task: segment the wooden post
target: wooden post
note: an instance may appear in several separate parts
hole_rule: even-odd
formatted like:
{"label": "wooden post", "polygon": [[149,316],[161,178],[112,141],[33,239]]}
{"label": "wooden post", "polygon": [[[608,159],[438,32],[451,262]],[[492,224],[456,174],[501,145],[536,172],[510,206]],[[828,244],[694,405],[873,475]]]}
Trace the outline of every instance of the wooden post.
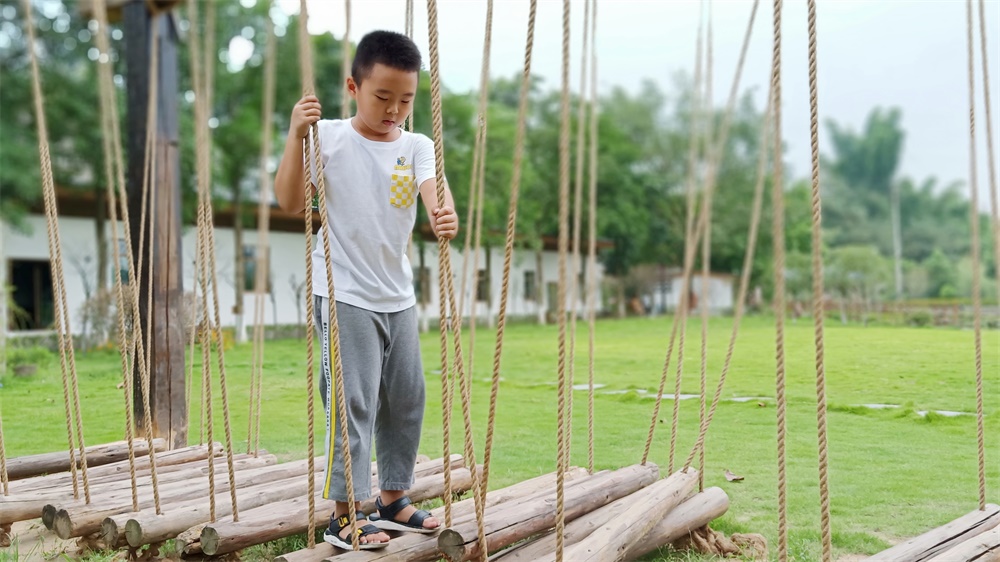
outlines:
{"label": "wooden post", "polygon": [[[154,436],[168,439],[171,448],[187,445],[188,416],[185,395],[184,348],[182,309],[183,294],[179,175],[177,35],[173,18],[166,14],[151,15],[147,1],[133,0],[122,5],[122,28],[125,32],[127,73],[127,150],[129,165],[127,175],[133,256],[137,264],[140,253],[144,255],[139,292],[141,337],[146,341],[147,318],[151,318],[150,379],[150,403]],[[158,26],[159,56],[156,129],[152,156],[155,160],[156,176],[150,187],[150,207],[155,206],[155,228],[151,232],[147,216],[145,247],[139,248],[138,239],[140,224],[149,90],[150,42],[152,25]],[[142,427],[143,413],[139,371],[136,367],[134,391],[137,427]],[[153,276],[152,310],[147,308],[149,274]]]}

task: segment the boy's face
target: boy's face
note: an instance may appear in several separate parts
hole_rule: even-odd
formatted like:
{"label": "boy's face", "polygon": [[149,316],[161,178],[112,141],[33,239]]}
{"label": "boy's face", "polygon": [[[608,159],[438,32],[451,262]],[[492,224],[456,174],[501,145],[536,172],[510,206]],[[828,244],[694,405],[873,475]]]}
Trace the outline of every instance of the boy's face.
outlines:
{"label": "boy's face", "polygon": [[373,140],[395,140],[396,130],[411,113],[418,84],[418,72],[393,68],[377,62],[373,67],[370,75],[362,80],[360,85],[355,82],[352,77],[348,77],[347,84],[350,93],[357,103],[357,115],[360,119],[358,125],[362,135]]}

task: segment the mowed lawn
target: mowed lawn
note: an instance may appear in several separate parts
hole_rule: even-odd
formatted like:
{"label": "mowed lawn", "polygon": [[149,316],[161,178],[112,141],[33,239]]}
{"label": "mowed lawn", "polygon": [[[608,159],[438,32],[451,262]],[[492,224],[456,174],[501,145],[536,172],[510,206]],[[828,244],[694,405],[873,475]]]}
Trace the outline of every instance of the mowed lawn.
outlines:
{"label": "mowed lawn", "polygon": [[[969,330],[846,326],[830,322],[826,326],[826,359],[833,539],[836,554],[871,553],[968,512],[977,506],[977,465],[973,334]],[[730,511],[713,525],[726,532],[764,533],[775,553],[777,520],[774,328],[771,318],[757,317],[744,320],[723,397],[707,439],[705,485],[723,487],[731,498]],[[661,317],[600,321],[596,327],[595,378],[595,457],[598,470],[624,466],[641,461],[673,319]],[[557,328],[522,324],[509,326],[504,342],[491,485],[495,489],[556,468]],[[811,319],[787,325],[788,489],[791,553],[797,561],[820,558],[815,359]],[[266,343],[262,446],[283,460],[305,457],[307,439],[304,341],[289,340]],[[55,362],[32,379],[3,378],[0,396],[8,457],[67,448],[59,366]],[[87,443],[94,444],[123,438],[124,419],[118,352],[102,351],[77,355]],[[983,332],[988,501],[1000,502],[1000,332]],[[422,339],[428,398],[421,452],[435,458],[443,454],[439,334],[431,332]],[[473,421],[478,460],[482,457],[496,332],[479,327],[474,347]],[[251,344],[228,350],[225,355],[236,448],[246,447]],[[733,323],[730,318],[714,318],[710,323],[708,349],[709,397],[714,393]],[[572,464],[587,466],[587,391],[574,391]],[[699,394],[700,327],[696,319],[688,325],[682,393]],[[695,439],[698,425],[698,398],[681,400],[676,464],[684,462]],[[673,400],[662,401],[650,459],[667,472]],[[585,384],[588,372],[586,323],[578,324],[575,384]],[[456,401],[450,450],[461,453],[464,433],[460,407]],[[199,440],[198,398],[194,398],[189,436],[192,443]],[[702,558],[664,551],[648,560],[698,560]],[[676,353],[665,388],[673,393]],[[727,469],[745,478],[740,482],[726,482]],[[222,425],[217,416],[215,440],[223,440]],[[888,404],[898,408],[869,409],[862,404]],[[960,412],[953,418],[935,411]],[[264,560],[264,551],[247,557]]]}

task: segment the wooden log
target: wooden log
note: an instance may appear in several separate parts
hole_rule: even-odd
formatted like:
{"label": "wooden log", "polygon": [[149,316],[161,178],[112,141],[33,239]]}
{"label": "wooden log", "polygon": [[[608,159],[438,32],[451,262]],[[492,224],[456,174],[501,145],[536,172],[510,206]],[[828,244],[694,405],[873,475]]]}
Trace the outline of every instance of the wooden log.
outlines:
{"label": "wooden log", "polygon": [[[111,501],[59,509],[54,517],[52,530],[63,540],[82,536],[98,532],[104,519],[112,515],[132,510],[131,490],[125,490],[125,494]],[[240,476],[237,481],[237,488],[249,486],[278,479],[286,473],[272,466],[276,460],[272,458],[250,458],[237,461],[248,469],[239,471]],[[159,488],[161,507],[165,505],[197,495],[205,496],[209,491],[208,480],[199,477],[193,480],[173,482]],[[229,482],[227,477],[228,467],[224,463],[216,466],[216,492],[229,490]],[[144,509],[155,505],[151,494],[139,500],[139,505]]]}
{"label": "wooden log", "polygon": [[965,562],[1000,562],[1000,526],[980,534],[930,559],[929,562],[954,562],[958,561]]}
{"label": "wooden log", "polygon": [[[166,468],[208,458],[208,448],[205,444],[162,452],[156,455],[157,472],[167,472],[172,469]],[[12,486],[14,492],[18,494],[31,490],[36,490],[68,488],[72,486],[72,475],[67,471],[48,475],[32,477],[19,480]],[[123,460],[96,467],[88,467],[88,479],[91,485],[112,480],[120,481],[122,477],[129,478],[130,474],[129,462],[127,458]],[[149,456],[145,453],[139,456],[138,452],[135,461],[137,474],[144,474],[149,472]],[[221,455],[222,448],[220,443],[214,443],[214,449],[216,456]]]}
{"label": "wooden log", "polygon": [[910,539],[867,559],[870,562],[924,562],[949,549],[997,526],[1000,522],[1000,506],[988,503],[984,511],[976,510],[942,526]]}
{"label": "wooden log", "polygon": [[[8,478],[13,480],[70,470],[69,451],[56,452],[16,457],[7,460]],[[108,464],[128,458],[128,447],[126,441],[119,441],[110,443],[85,447],[88,467]],[[138,454],[148,454],[148,445],[144,439],[134,441],[134,448]],[[154,439],[153,443],[155,451],[162,451],[166,449],[166,441],[162,439]],[[80,464],[78,450],[76,455]]]}
{"label": "wooden log", "polygon": [[[596,475],[569,489],[564,491],[564,517],[569,521],[647,486],[658,479],[658,467],[650,463],[646,465],[633,465],[606,474]],[[556,522],[555,492],[541,498],[498,510],[486,516],[485,524],[488,551],[495,551],[554,526]],[[477,556],[484,546],[479,544],[477,522],[471,521],[442,531],[438,539],[438,547],[451,560],[468,560]]]}
{"label": "wooden log", "polygon": [[[721,488],[708,488],[702,492],[691,496],[657,522],[643,539],[633,542],[623,556],[623,560],[634,560],[685,535],[691,531],[707,524],[725,513],[729,504],[728,497]],[[566,526],[564,537],[566,547],[579,543],[599,527],[622,516],[644,490],[639,491],[620,499],[570,522]],[[491,562],[531,562],[552,556],[556,548],[556,539],[554,531],[549,531],[538,538],[498,553],[490,558]]]}
{"label": "wooden log", "polygon": [[[158,516],[154,513],[127,514],[105,519],[102,525],[102,538],[109,544],[115,544],[119,539],[119,529],[123,529],[125,538],[130,546],[137,547],[169,539],[194,526],[210,522],[210,509],[206,500],[202,498],[201,505],[187,504],[174,505],[169,513]],[[301,476],[260,486],[240,490],[237,495],[239,510],[248,510],[305,495],[307,491],[307,482]],[[231,498],[228,493],[216,494],[216,518],[226,517],[232,514]],[[118,526],[124,516],[128,516],[124,523]],[[315,482],[322,482],[321,478],[317,477]]]}
{"label": "wooden log", "polygon": [[[190,555],[197,555],[202,553],[200,539],[202,531],[207,524],[199,524],[179,534],[175,539],[175,548],[180,552]],[[416,463],[414,470],[415,479],[422,475],[426,476],[443,473],[443,458],[439,458]],[[450,455],[451,467],[456,470],[462,466],[463,460],[462,455]],[[298,511],[305,509],[305,498],[303,493],[302,504],[294,508]],[[372,463],[372,469],[373,477],[377,472],[377,463]],[[325,501],[318,497],[316,501]],[[377,489],[373,489],[373,493],[377,493]],[[292,504],[296,500],[289,500]],[[321,525],[326,525],[325,520]],[[241,519],[245,518],[242,513]]]}
{"label": "wooden log", "polygon": [[[210,505],[207,497],[198,497],[170,504],[169,512],[159,515],[149,509],[138,512],[131,512],[114,515],[104,519],[101,526],[101,536],[107,544],[117,544],[123,531],[130,545],[137,547],[168,539],[193,526],[210,520]],[[242,512],[259,506],[305,494],[307,486],[306,474],[308,466],[303,460],[286,464],[294,469],[287,478],[239,489],[237,495],[237,505]],[[227,490],[215,495],[217,519],[232,514],[231,496]],[[323,458],[318,456],[314,461],[318,481],[322,474]],[[285,464],[274,468],[285,469]]]}
{"label": "wooden log", "polygon": [[[211,556],[233,552],[255,544],[259,544],[306,531],[308,526],[308,510],[303,508],[307,498],[299,498],[285,502],[281,502],[246,512],[238,523],[229,521],[208,525],[202,530],[200,542],[202,551]],[[443,476],[435,474],[416,480],[409,491],[410,498],[415,502],[471,488],[471,472],[463,467],[452,472],[452,490],[445,490]],[[321,528],[328,522],[330,513],[335,509],[335,501],[316,499],[314,522]],[[362,502],[362,510],[367,513],[373,511],[375,496]]]}
{"label": "wooden log", "polygon": [[[686,472],[679,471],[630,495],[631,502],[622,514],[611,519],[588,536],[570,547],[564,549],[564,556],[566,560],[585,562],[609,562],[623,560],[623,556],[630,545],[643,539],[658,521],[662,519],[685,499],[697,485],[698,472],[692,469]],[[556,560],[554,555],[550,558],[541,558],[546,562]]]}
{"label": "wooden log", "polygon": [[[417,549],[422,548],[433,556],[438,554],[436,536],[413,533],[404,533],[391,539],[389,547],[375,551],[352,553],[380,557],[404,558],[408,560],[420,560],[425,553]],[[486,496],[486,508],[489,509],[505,502],[528,497],[546,490],[550,490],[556,480],[556,473],[553,472],[520,482],[508,487],[488,492]],[[347,560],[339,556],[349,554],[326,543],[321,543],[310,549],[306,548],[277,557],[274,562],[316,562],[337,556],[337,561]],[[474,498],[469,498],[452,504],[453,523],[475,515]],[[565,477],[567,482],[587,476],[585,469],[573,467],[567,472]],[[444,506],[431,510],[432,515],[443,522]]]}

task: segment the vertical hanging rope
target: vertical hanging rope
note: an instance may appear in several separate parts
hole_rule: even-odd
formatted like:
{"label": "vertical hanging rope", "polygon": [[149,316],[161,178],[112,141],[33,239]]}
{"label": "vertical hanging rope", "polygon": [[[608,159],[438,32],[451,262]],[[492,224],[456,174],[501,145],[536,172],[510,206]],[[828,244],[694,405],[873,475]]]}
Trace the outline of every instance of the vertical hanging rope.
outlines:
{"label": "vertical hanging rope", "polygon": [[597,136],[598,132],[598,117],[596,36],[597,4],[596,0],[592,0],[591,39],[591,74],[589,104],[590,108],[589,173],[588,242],[589,240],[587,285],[588,341],[589,352],[588,379],[588,472],[593,474],[595,465],[594,442],[594,433],[595,429],[594,418],[595,340],[596,310],[596,282],[597,266],[596,262],[597,180],[598,148]]}
{"label": "vertical hanging rope", "polygon": [[[673,324],[668,347],[642,459],[643,465],[647,462],[651,447],[667,378],[675,340],[679,330],[678,358],[675,379],[670,442],[668,457],[668,474],[673,471],[679,416],[679,398],[683,368],[683,356],[689,288],[688,283],[688,276],[685,272],[682,281],[682,288]],[[694,243],[695,194],[694,189],[698,145],[697,132],[700,119],[703,41],[701,24],[699,24],[696,46],[696,62],[690,125],[692,130],[688,154],[688,171],[686,181],[686,214],[684,259],[685,265],[692,259]]]}
{"label": "vertical hanging rope", "polygon": [[[967,37],[969,100],[969,123],[970,211],[972,242],[972,295],[974,314],[974,337],[977,433],[979,510],[985,510],[986,496],[984,419],[982,361],[981,310],[982,310],[980,276],[980,243],[976,148],[975,137],[975,97],[974,93],[975,79],[973,44],[974,40],[972,0],[967,0]],[[985,105],[989,105],[988,98]]]}
{"label": "vertical hanging rope", "polygon": [[496,344],[494,350],[489,413],[488,417],[483,469],[483,488],[484,495],[488,487],[493,444],[502,352],[506,323],[506,315],[510,289],[510,274],[516,230],[517,211],[522,171],[527,118],[528,98],[531,83],[530,78],[537,6],[537,0],[530,1],[524,60],[519,97],[517,125],[515,136],[507,227],[504,250],[504,267],[498,316]]}
{"label": "vertical hanging rope", "polygon": [[[209,182],[207,162],[207,112],[209,107],[207,77],[202,70],[204,60],[199,29],[198,0],[188,0],[188,15],[193,32],[190,36],[191,45],[190,62],[195,98],[196,169],[198,192],[197,229],[196,296],[200,287],[200,307],[202,318],[198,325],[202,359],[201,363],[202,381],[201,393],[203,410],[201,415],[209,450],[208,459],[208,469],[210,521],[216,521],[215,480],[215,458],[213,441],[214,433],[214,422],[210,368],[211,362],[210,352],[212,328],[207,305],[208,285],[206,267],[205,234],[207,218],[205,195]],[[206,41],[210,40],[206,32]]]}
{"label": "vertical hanging rope", "polygon": [[772,83],[774,134],[774,152],[772,198],[772,235],[774,248],[773,269],[775,287],[774,308],[776,327],[776,341],[775,345],[776,369],[777,448],[778,476],[778,533],[779,539],[778,551],[779,562],[787,562],[788,558],[786,457],[785,443],[786,439],[785,361],[784,344],[785,288],[784,268],[785,264],[783,171],[781,123],[781,23],[782,0],[774,0],[773,22]]}
{"label": "vertical hanging rope", "polygon": [[[752,269],[760,218],[760,211],[768,151],[766,150],[767,132],[770,123],[771,107],[771,97],[769,92],[767,105],[765,110],[760,139],[760,149],[758,157],[757,180],[755,187],[742,274],[734,312],[734,320],[726,356],[714,396],[707,413],[703,418],[698,438],[683,466],[685,470],[691,466],[697,453],[702,451],[706,435],[721,397],[731,362],[742,317]],[[753,28],[759,0],[755,0],[751,12],[744,38],[735,78],[730,91],[727,111],[720,129],[720,144],[717,144],[713,159],[714,165],[712,169],[717,169],[723,153],[722,139],[728,135],[732,110],[737,100],[739,84]],[[712,172],[713,182],[716,175]]]}
{"label": "vertical hanging rope", "polygon": [[572,275],[569,287],[570,317],[569,323],[570,327],[567,396],[567,450],[572,450],[572,432],[573,390],[575,378],[576,338],[577,320],[580,289],[581,260],[580,253],[584,170],[584,148],[585,142],[586,108],[585,100],[587,84],[587,54],[589,37],[590,3],[585,1],[584,8],[583,33],[581,53],[580,78],[580,90],[578,102],[575,173],[573,198],[571,203],[573,207],[572,228],[572,252],[571,267]]}
{"label": "vertical hanging rope", "polygon": [[[710,293],[711,228],[706,228],[702,240],[701,256],[702,266],[700,309],[700,322],[701,326],[700,343],[699,412],[699,427],[705,423],[706,411],[708,344],[708,333],[709,311],[707,299]],[[713,76],[713,24],[711,0],[708,0],[707,46],[706,87],[705,97],[710,111],[704,138],[706,151],[711,151],[711,133],[713,122],[711,109],[713,96],[712,84]],[[699,451],[698,476],[699,492],[704,489],[704,446]],[[725,146],[718,146],[718,154],[708,155],[714,163],[720,162]],[[709,225],[712,220],[712,209],[710,204],[706,202],[706,217]],[[675,396],[675,402],[679,402],[679,398]]]}
{"label": "vertical hanging rope", "polygon": [[812,215],[812,242],[813,310],[816,378],[820,505],[823,562],[832,561],[832,545],[828,475],[828,447],[826,415],[827,411],[824,354],[824,296],[821,211],[818,94],[817,63],[816,0],[808,0],[808,35],[810,106],[811,157],[812,169],[811,195]]}
{"label": "vertical hanging rope", "polygon": [[567,391],[566,370],[566,288],[567,281],[566,258],[568,239],[568,213],[570,158],[570,87],[569,82],[570,50],[570,0],[563,0],[562,35],[562,61],[561,122],[559,142],[559,235],[558,243],[559,253],[558,316],[559,325],[558,348],[558,395],[557,430],[558,452],[556,524],[557,545],[556,550],[556,562],[562,562],[564,551],[565,518],[564,499],[565,473],[568,467],[568,458],[566,428],[566,395]]}
{"label": "vertical hanging rope", "polygon": [[[358,551],[360,544],[356,531],[357,525],[353,479],[353,467],[351,455],[346,399],[344,394],[343,373],[340,349],[339,327],[337,316],[334,282],[332,268],[332,255],[330,247],[330,230],[326,202],[326,185],[318,127],[314,124],[310,127],[312,146],[306,141],[304,147],[307,184],[309,182],[309,170],[316,170],[315,184],[320,216],[328,297],[328,312],[330,320],[329,342],[322,342],[330,347],[333,366],[333,384],[338,413],[338,424],[341,436],[349,519],[351,527],[351,538],[353,549]],[[312,54],[307,27],[308,21],[308,12],[305,0],[300,1],[300,43],[303,74],[303,95],[314,95],[315,89],[312,68]],[[335,455],[334,434],[331,430],[329,449]],[[323,495],[328,495],[329,478]],[[327,470],[332,466],[332,459],[328,464]],[[305,214],[309,214],[308,204]],[[311,227],[311,217],[308,221]]]}
{"label": "vertical hanging rope", "polygon": [[[315,419],[314,396],[315,392],[314,373],[314,341],[315,337],[314,298],[310,289],[306,294],[306,336],[307,363],[306,370],[307,422],[307,459],[315,459],[315,443],[314,439]],[[311,166],[305,166],[304,194],[305,266],[305,283],[311,284],[313,269],[312,259],[313,247],[313,225],[312,221],[314,192],[311,177]],[[298,30],[300,73],[303,86],[303,94],[311,93],[313,81],[313,73],[311,57],[311,45],[307,29],[308,13],[304,0],[300,4],[299,26]],[[311,549],[315,547],[315,474],[314,463],[307,463],[307,498],[308,512],[307,547]],[[304,161],[308,163],[311,146],[307,139],[303,139]],[[356,520],[355,515],[349,515],[351,522],[351,536],[355,536]],[[357,546],[352,537],[352,545]],[[352,505],[348,512],[354,511]],[[323,176],[318,170],[316,175]]]}
{"label": "vertical hanging rope", "polygon": [[[475,454],[473,444],[471,412],[471,393],[470,382],[465,373],[461,343],[461,328],[462,320],[455,296],[448,238],[439,237],[439,271],[446,287],[441,293],[442,309],[447,296],[450,307],[456,375],[460,383],[463,398],[462,409],[465,432],[466,456],[471,467],[475,465]],[[440,208],[445,203],[444,177],[443,124],[442,115],[438,37],[437,6],[436,0],[428,0],[428,18],[429,30],[432,119],[436,170],[435,168],[437,204]],[[472,471],[472,485],[478,525],[479,558],[485,562],[488,555],[488,547],[485,536],[483,495],[478,471]],[[450,472],[446,472],[446,490],[450,490]],[[442,318],[442,339],[445,340],[445,326]],[[448,365],[442,364],[442,377]],[[446,359],[447,352],[442,349],[442,356]],[[450,501],[450,492],[444,496]]]}
{"label": "vertical hanging rope", "polygon": [[[44,105],[37,54],[34,48],[29,48],[32,77],[32,90],[38,137],[42,185],[52,271],[54,299],[54,325],[58,334],[60,349],[60,362],[62,370],[70,461],[74,485],[74,497],[78,498],[76,469],[77,461],[73,448],[79,443],[80,463],[86,504],[90,502],[90,495],[84,435],[83,430],[72,333],[65,291],[58,217]],[[35,46],[35,35],[31,1],[23,0],[22,4],[29,38],[28,45]],[[75,418],[75,438],[71,422]],[[72,390],[72,401],[69,395]]]}
{"label": "vertical hanging rope", "polygon": [[[153,436],[152,415],[150,400],[150,392],[152,333],[153,251],[152,234],[155,228],[155,197],[150,197],[150,187],[156,172],[154,151],[157,120],[159,57],[159,33],[157,15],[153,14],[151,18],[149,77],[147,101],[147,113],[146,138],[140,219],[139,246],[140,251],[136,275],[135,289],[137,293],[142,282],[144,237],[148,215],[150,236],[149,245],[149,273],[147,277],[147,303],[145,353],[141,360],[145,362],[145,370],[140,379],[145,437],[148,443],[152,443]],[[161,513],[154,447],[148,446],[148,453],[150,464],[153,493],[157,514]],[[136,316],[136,323],[142,321]],[[138,329],[137,334],[143,333]]]}
{"label": "vertical hanging rope", "polygon": [[[980,50],[983,78],[983,89],[986,125],[987,155],[989,168],[991,215],[991,220],[995,263],[1000,265],[1000,203],[998,203],[998,192],[993,132],[990,86],[986,26],[985,1],[979,0]],[[1000,281],[996,284],[998,302],[1000,302]]]}
{"label": "vertical hanging rope", "polygon": [[[273,133],[273,121],[275,89],[275,43],[274,26],[268,10],[266,21],[266,36],[264,60],[264,84],[262,114],[262,137],[259,168],[258,225],[258,239],[255,288],[254,345],[253,368],[251,375],[251,398],[247,444],[247,453],[251,452],[251,445],[254,456],[259,455],[264,351],[264,295],[268,292],[270,255],[269,234],[271,187],[271,178],[268,169]],[[272,5],[269,0],[268,8]]]}
{"label": "vertical hanging rope", "polygon": [[343,55],[342,66],[342,90],[341,119],[348,119],[351,115],[351,99],[349,91],[346,85],[346,77],[350,75],[351,71],[352,50],[350,42],[351,20],[351,0],[345,0],[345,34],[344,34],[341,47]]}
{"label": "vertical hanging rope", "polygon": [[[115,242],[112,246],[114,263],[121,264],[118,225],[118,209],[126,209],[124,181],[124,167],[120,144],[120,134],[112,75],[110,50],[107,34],[108,27],[105,0],[94,0],[94,13],[98,26],[95,36],[99,54],[97,61],[99,96],[105,169],[108,217],[112,232],[112,237]],[[118,325],[118,347],[123,376],[123,386],[125,422],[125,436],[128,447],[129,465],[133,511],[138,511],[138,495],[135,464],[133,414],[133,372],[129,349],[125,319],[126,303],[121,275],[118,271],[114,276],[114,280]],[[127,213],[123,213],[124,238],[127,242],[128,275],[134,275]],[[120,207],[116,190],[122,195]]]}

